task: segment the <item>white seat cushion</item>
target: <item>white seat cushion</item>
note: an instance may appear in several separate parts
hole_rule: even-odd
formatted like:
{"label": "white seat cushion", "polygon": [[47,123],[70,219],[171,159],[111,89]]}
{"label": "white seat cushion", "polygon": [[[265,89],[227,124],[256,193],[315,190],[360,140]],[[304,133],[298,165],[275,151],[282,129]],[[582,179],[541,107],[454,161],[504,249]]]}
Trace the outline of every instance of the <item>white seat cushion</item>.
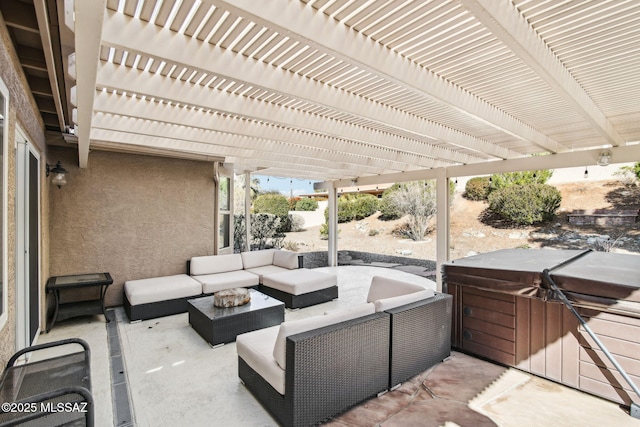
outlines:
{"label": "white seat cushion", "polygon": [[273,350],[280,326],[275,326],[246,333],[237,336],[236,341],[236,345],[238,356],[242,358],[245,362],[274,388],[281,395],[285,395],[285,371],[277,364],[273,355]]}
{"label": "white seat cushion", "polygon": [[286,337],[330,325],[365,316],[375,312],[374,304],[369,303],[365,303],[350,308],[346,310],[337,310],[327,314],[293,321],[284,322],[280,325],[279,329],[273,350],[273,356],[278,364],[282,369],[286,369]]}
{"label": "white seat cushion", "polygon": [[131,305],[136,305],[200,295],[202,292],[202,285],[197,281],[185,274],[143,279],[126,281],[124,285],[124,291]]}
{"label": "white seat cushion", "polygon": [[258,285],[258,276],[249,272],[242,270],[213,274],[192,276],[193,278],[202,284],[202,292],[206,294],[212,293],[227,289],[239,287],[250,287]]}
{"label": "white seat cushion", "polygon": [[374,303],[376,308],[376,312],[379,312],[417,301],[429,298],[434,296],[434,291],[415,284],[394,279],[378,276],[373,276],[367,298],[367,302]]}
{"label": "white seat cushion", "polygon": [[288,270],[282,272],[263,276],[263,285],[275,289],[294,295],[299,295],[324,289],[337,285],[337,279],[336,275],[315,270],[303,268],[302,269]]}
{"label": "white seat cushion", "polygon": [[243,262],[240,254],[229,254],[225,255],[216,255],[208,256],[192,257],[190,263],[190,274],[193,276],[220,273],[241,270],[243,269]]}
{"label": "white seat cushion", "polygon": [[379,312],[387,310],[411,303],[434,297],[434,291],[430,289],[424,289],[424,290],[405,295],[377,300],[374,302],[375,306],[375,311]]}
{"label": "white seat cushion", "polygon": [[274,265],[264,265],[266,266],[257,267],[244,270],[257,275],[258,275],[260,283],[263,283],[263,277],[266,275],[270,275],[282,272],[289,271],[288,269]]}
{"label": "white seat cushion", "polygon": [[273,264],[274,255],[275,249],[268,249],[262,250],[246,252],[239,253],[242,258],[243,265],[245,269],[249,269]]}

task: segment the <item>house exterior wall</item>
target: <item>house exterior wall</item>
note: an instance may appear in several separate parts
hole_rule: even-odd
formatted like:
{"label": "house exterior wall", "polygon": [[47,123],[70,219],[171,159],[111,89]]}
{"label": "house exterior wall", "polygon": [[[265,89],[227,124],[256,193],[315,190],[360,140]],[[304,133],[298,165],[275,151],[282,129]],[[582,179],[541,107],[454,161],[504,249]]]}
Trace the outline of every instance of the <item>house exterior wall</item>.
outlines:
{"label": "house exterior wall", "polygon": [[[21,68],[9,36],[4,20],[0,14],[0,78],[8,90],[9,114],[5,130],[7,134],[7,158],[3,164],[7,169],[7,181],[4,185],[3,191],[7,191],[7,204],[4,218],[7,222],[7,245],[3,262],[7,271],[7,284],[8,296],[7,307],[8,317],[7,321],[0,329],[0,363],[3,367],[16,349],[15,275],[16,241],[15,220],[16,172],[16,152],[15,148],[16,140],[16,125],[20,127],[41,154],[41,176],[44,176],[44,165],[47,161],[42,154],[45,140],[44,125],[36,107],[35,101],[31,95],[23,72]],[[44,278],[48,273],[48,266],[45,259],[41,255],[41,282],[44,287]],[[43,209],[40,216],[45,217],[46,196],[41,191],[41,205]],[[41,237],[43,248],[48,240],[48,234],[45,230]],[[46,188],[43,180],[41,187]]]}
{"label": "house exterior wall", "polygon": [[107,293],[106,304],[110,306],[122,304],[123,283],[128,280],[186,273],[186,260],[193,256],[214,254],[214,202],[215,194],[213,162],[207,162],[101,151],[92,151],[89,156],[89,166],[85,169],[78,168],[77,149],[50,147],[48,153],[51,164],[60,160],[68,171],[68,184],[61,189],[49,186],[50,210],[49,214],[50,242],[49,246],[50,276],[97,272],[109,272],[114,280]]}

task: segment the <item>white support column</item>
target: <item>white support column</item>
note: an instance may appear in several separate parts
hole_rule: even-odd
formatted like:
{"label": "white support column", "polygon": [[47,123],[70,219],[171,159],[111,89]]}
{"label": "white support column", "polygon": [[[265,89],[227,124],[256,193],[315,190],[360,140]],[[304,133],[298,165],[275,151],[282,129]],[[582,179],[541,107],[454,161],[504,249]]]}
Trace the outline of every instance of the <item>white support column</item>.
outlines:
{"label": "white support column", "polygon": [[337,189],[332,186],[327,189],[328,195],[328,266],[337,266],[337,249],[338,231],[337,224],[338,226],[337,213]]}
{"label": "white support column", "polygon": [[250,214],[251,210],[251,172],[247,171],[245,173],[245,208],[244,212],[245,220],[245,250],[250,252],[250,240],[251,234],[250,230],[251,224]]}
{"label": "white support column", "polygon": [[437,279],[437,290],[442,292],[442,276],[441,269],[442,263],[448,261],[450,256],[449,231],[449,214],[450,204],[449,181],[446,168],[437,168],[436,173],[437,199],[437,243],[436,247]]}

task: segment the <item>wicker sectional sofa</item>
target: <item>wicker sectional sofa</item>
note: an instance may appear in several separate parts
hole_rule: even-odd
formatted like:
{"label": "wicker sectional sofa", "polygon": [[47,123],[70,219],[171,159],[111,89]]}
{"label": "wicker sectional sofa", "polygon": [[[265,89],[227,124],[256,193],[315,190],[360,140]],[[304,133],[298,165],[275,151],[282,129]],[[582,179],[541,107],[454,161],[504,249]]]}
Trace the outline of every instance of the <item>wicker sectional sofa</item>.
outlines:
{"label": "wicker sectional sofa", "polygon": [[187,274],[183,274],[126,281],[124,285],[123,305],[126,313],[131,321],[148,319],[186,312],[188,300],[229,288],[258,286],[265,274],[273,274],[301,267],[302,258],[296,253],[271,249],[235,254],[192,257],[187,263]]}
{"label": "wicker sectional sofa", "polygon": [[451,309],[451,296],[434,292],[419,286],[374,276],[366,303],[347,309],[337,310],[320,316],[285,322],[278,326],[239,335],[236,340],[240,378],[247,388],[281,425],[288,426],[316,425],[384,391],[440,362],[450,355]]}

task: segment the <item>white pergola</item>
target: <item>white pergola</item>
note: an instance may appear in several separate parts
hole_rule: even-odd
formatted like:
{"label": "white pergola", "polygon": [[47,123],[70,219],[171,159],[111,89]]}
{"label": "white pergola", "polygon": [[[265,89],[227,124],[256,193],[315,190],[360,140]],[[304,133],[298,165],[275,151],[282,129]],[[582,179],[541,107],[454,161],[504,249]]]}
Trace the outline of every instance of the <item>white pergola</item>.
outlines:
{"label": "white pergola", "polygon": [[170,0],[66,0],[59,5],[63,51],[73,52],[66,67],[74,130],[77,138],[80,167],[88,167],[90,148],[117,150],[201,159],[223,159],[239,172],[320,180],[318,187],[330,191],[330,263],[336,263],[336,189],[357,182],[363,185],[432,178],[438,179],[438,263],[448,259],[448,178],[530,169],[593,165],[603,150],[610,150],[612,162],[640,161],[640,3],[636,0],[587,1],[537,0]]}

